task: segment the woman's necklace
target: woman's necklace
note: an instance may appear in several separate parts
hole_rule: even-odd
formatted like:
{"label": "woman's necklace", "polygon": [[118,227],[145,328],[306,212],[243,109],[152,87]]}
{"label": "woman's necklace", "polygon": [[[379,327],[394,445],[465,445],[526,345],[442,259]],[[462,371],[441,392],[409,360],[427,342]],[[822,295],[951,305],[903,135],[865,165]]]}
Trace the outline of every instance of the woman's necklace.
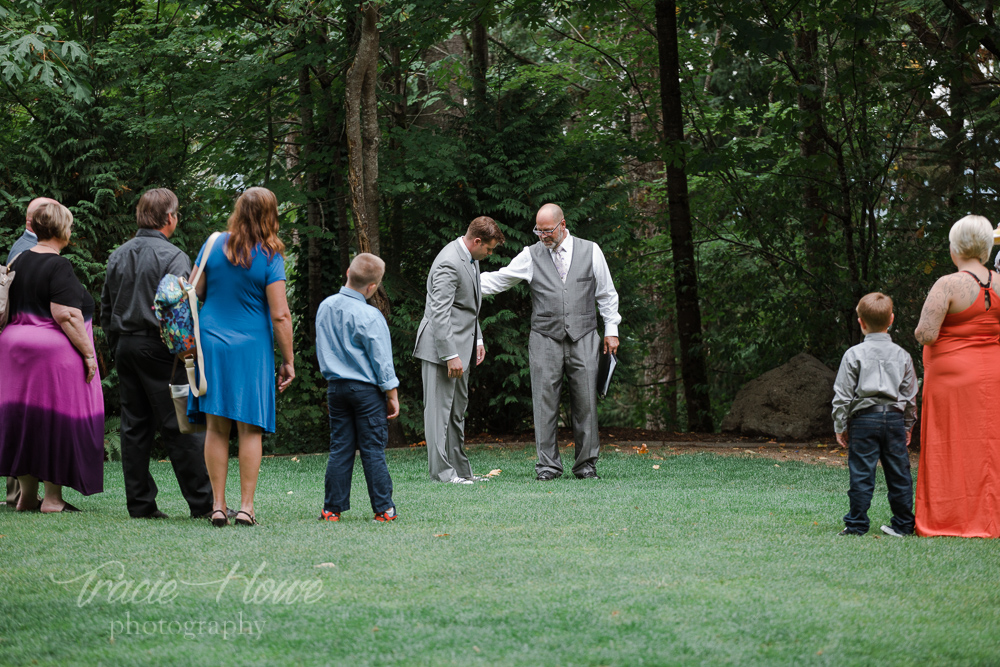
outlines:
{"label": "woman's necklace", "polygon": [[36,248],[45,249],[40,252],[48,253],[59,254],[61,249],[52,246],[43,241],[36,244]]}

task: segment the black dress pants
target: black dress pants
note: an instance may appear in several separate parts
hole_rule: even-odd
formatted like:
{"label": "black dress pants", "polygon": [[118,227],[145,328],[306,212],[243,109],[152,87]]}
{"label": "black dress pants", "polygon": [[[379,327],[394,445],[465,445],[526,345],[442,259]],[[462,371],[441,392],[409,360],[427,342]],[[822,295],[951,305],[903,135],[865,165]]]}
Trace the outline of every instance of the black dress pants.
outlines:
{"label": "black dress pants", "polygon": [[[157,486],[149,470],[150,454],[156,430],[160,432],[183,496],[187,502],[192,516],[204,515],[212,510],[212,492],[204,458],[204,433],[186,435],[179,432],[169,388],[173,358],[158,336],[121,335],[116,348],[116,361],[119,377],[122,421],[121,426],[121,448],[128,513],[133,517],[148,516],[158,509],[156,502]],[[173,383],[187,384],[183,366],[178,364]]]}

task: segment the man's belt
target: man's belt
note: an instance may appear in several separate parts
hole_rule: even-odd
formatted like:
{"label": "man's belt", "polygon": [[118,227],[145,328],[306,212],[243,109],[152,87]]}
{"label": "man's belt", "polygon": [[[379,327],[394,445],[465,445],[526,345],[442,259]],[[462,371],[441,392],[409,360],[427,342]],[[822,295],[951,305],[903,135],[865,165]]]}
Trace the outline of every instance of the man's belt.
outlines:
{"label": "man's belt", "polygon": [[129,332],[122,332],[117,335],[124,336],[156,337],[158,338],[160,335],[160,331],[157,329],[146,329],[144,330],[135,331]]}

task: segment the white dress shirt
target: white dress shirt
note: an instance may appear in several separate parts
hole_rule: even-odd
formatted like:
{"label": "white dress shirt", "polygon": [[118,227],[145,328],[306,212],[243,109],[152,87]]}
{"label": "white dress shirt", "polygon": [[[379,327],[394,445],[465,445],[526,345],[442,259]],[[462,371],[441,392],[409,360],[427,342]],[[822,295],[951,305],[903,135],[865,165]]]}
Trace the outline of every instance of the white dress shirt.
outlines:
{"label": "white dress shirt", "polygon": [[[593,243],[593,270],[596,282],[596,299],[599,311],[604,321],[605,329],[604,335],[610,337],[618,337],[618,327],[621,321],[621,317],[618,311],[619,299],[612,280],[607,262],[598,244]],[[506,290],[524,280],[530,284],[533,277],[533,263],[530,251],[531,246],[526,246],[508,265],[497,271],[482,273],[480,277],[483,296],[493,295]],[[567,271],[572,263],[574,245],[572,236],[568,232],[559,247],[563,248]],[[550,258],[554,249],[548,249]]]}

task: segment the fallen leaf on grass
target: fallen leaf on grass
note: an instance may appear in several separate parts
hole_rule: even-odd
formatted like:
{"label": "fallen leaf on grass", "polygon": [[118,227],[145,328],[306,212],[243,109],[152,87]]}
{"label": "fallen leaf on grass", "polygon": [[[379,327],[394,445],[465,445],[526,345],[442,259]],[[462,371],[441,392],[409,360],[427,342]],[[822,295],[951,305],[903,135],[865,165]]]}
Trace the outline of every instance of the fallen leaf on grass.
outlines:
{"label": "fallen leaf on grass", "polygon": [[481,651],[481,650],[478,646],[474,645],[473,644],[473,649],[476,653],[480,653]]}
{"label": "fallen leaf on grass", "polygon": [[655,470],[658,470],[660,467],[660,465],[654,465],[651,467]]}
{"label": "fallen leaf on grass", "polygon": [[433,537],[446,537],[450,536],[450,534],[444,533],[440,534],[434,534]]}
{"label": "fallen leaf on grass", "polygon": [[615,616],[619,615],[620,612],[616,610],[614,610],[613,612],[612,610],[611,616]]}
{"label": "fallen leaf on grass", "polygon": [[640,447],[636,448],[639,454],[640,453],[641,454],[648,453],[648,448],[646,444],[647,443],[642,443]]}
{"label": "fallen leaf on grass", "polygon": [[325,563],[320,563],[315,565],[314,567],[319,568],[333,568],[337,567],[335,563],[329,562],[323,562]]}
{"label": "fallen leaf on grass", "polygon": [[499,476],[502,471],[501,469],[494,469],[487,473],[486,477],[492,477]]}
{"label": "fallen leaf on grass", "polygon": [[291,459],[291,461],[295,462],[299,462],[299,458],[297,456],[293,456]]}
{"label": "fallen leaf on grass", "polygon": [[775,464],[774,467],[780,467],[780,465],[779,464]]}
{"label": "fallen leaf on grass", "polygon": [[563,447],[567,447],[566,448],[574,446],[576,444],[573,442],[569,442]]}
{"label": "fallen leaf on grass", "polygon": [[289,491],[288,490],[287,495],[291,495],[295,492],[291,491]]}
{"label": "fallen leaf on grass", "polygon": [[372,630],[374,632],[378,632],[379,630],[380,629],[376,626],[374,626]]}
{"label": "fallen leaf on grass", "polygon": [[818,460],[827,460],[827,457],[821,457],[823,456],[819,457],[818,456]]}

